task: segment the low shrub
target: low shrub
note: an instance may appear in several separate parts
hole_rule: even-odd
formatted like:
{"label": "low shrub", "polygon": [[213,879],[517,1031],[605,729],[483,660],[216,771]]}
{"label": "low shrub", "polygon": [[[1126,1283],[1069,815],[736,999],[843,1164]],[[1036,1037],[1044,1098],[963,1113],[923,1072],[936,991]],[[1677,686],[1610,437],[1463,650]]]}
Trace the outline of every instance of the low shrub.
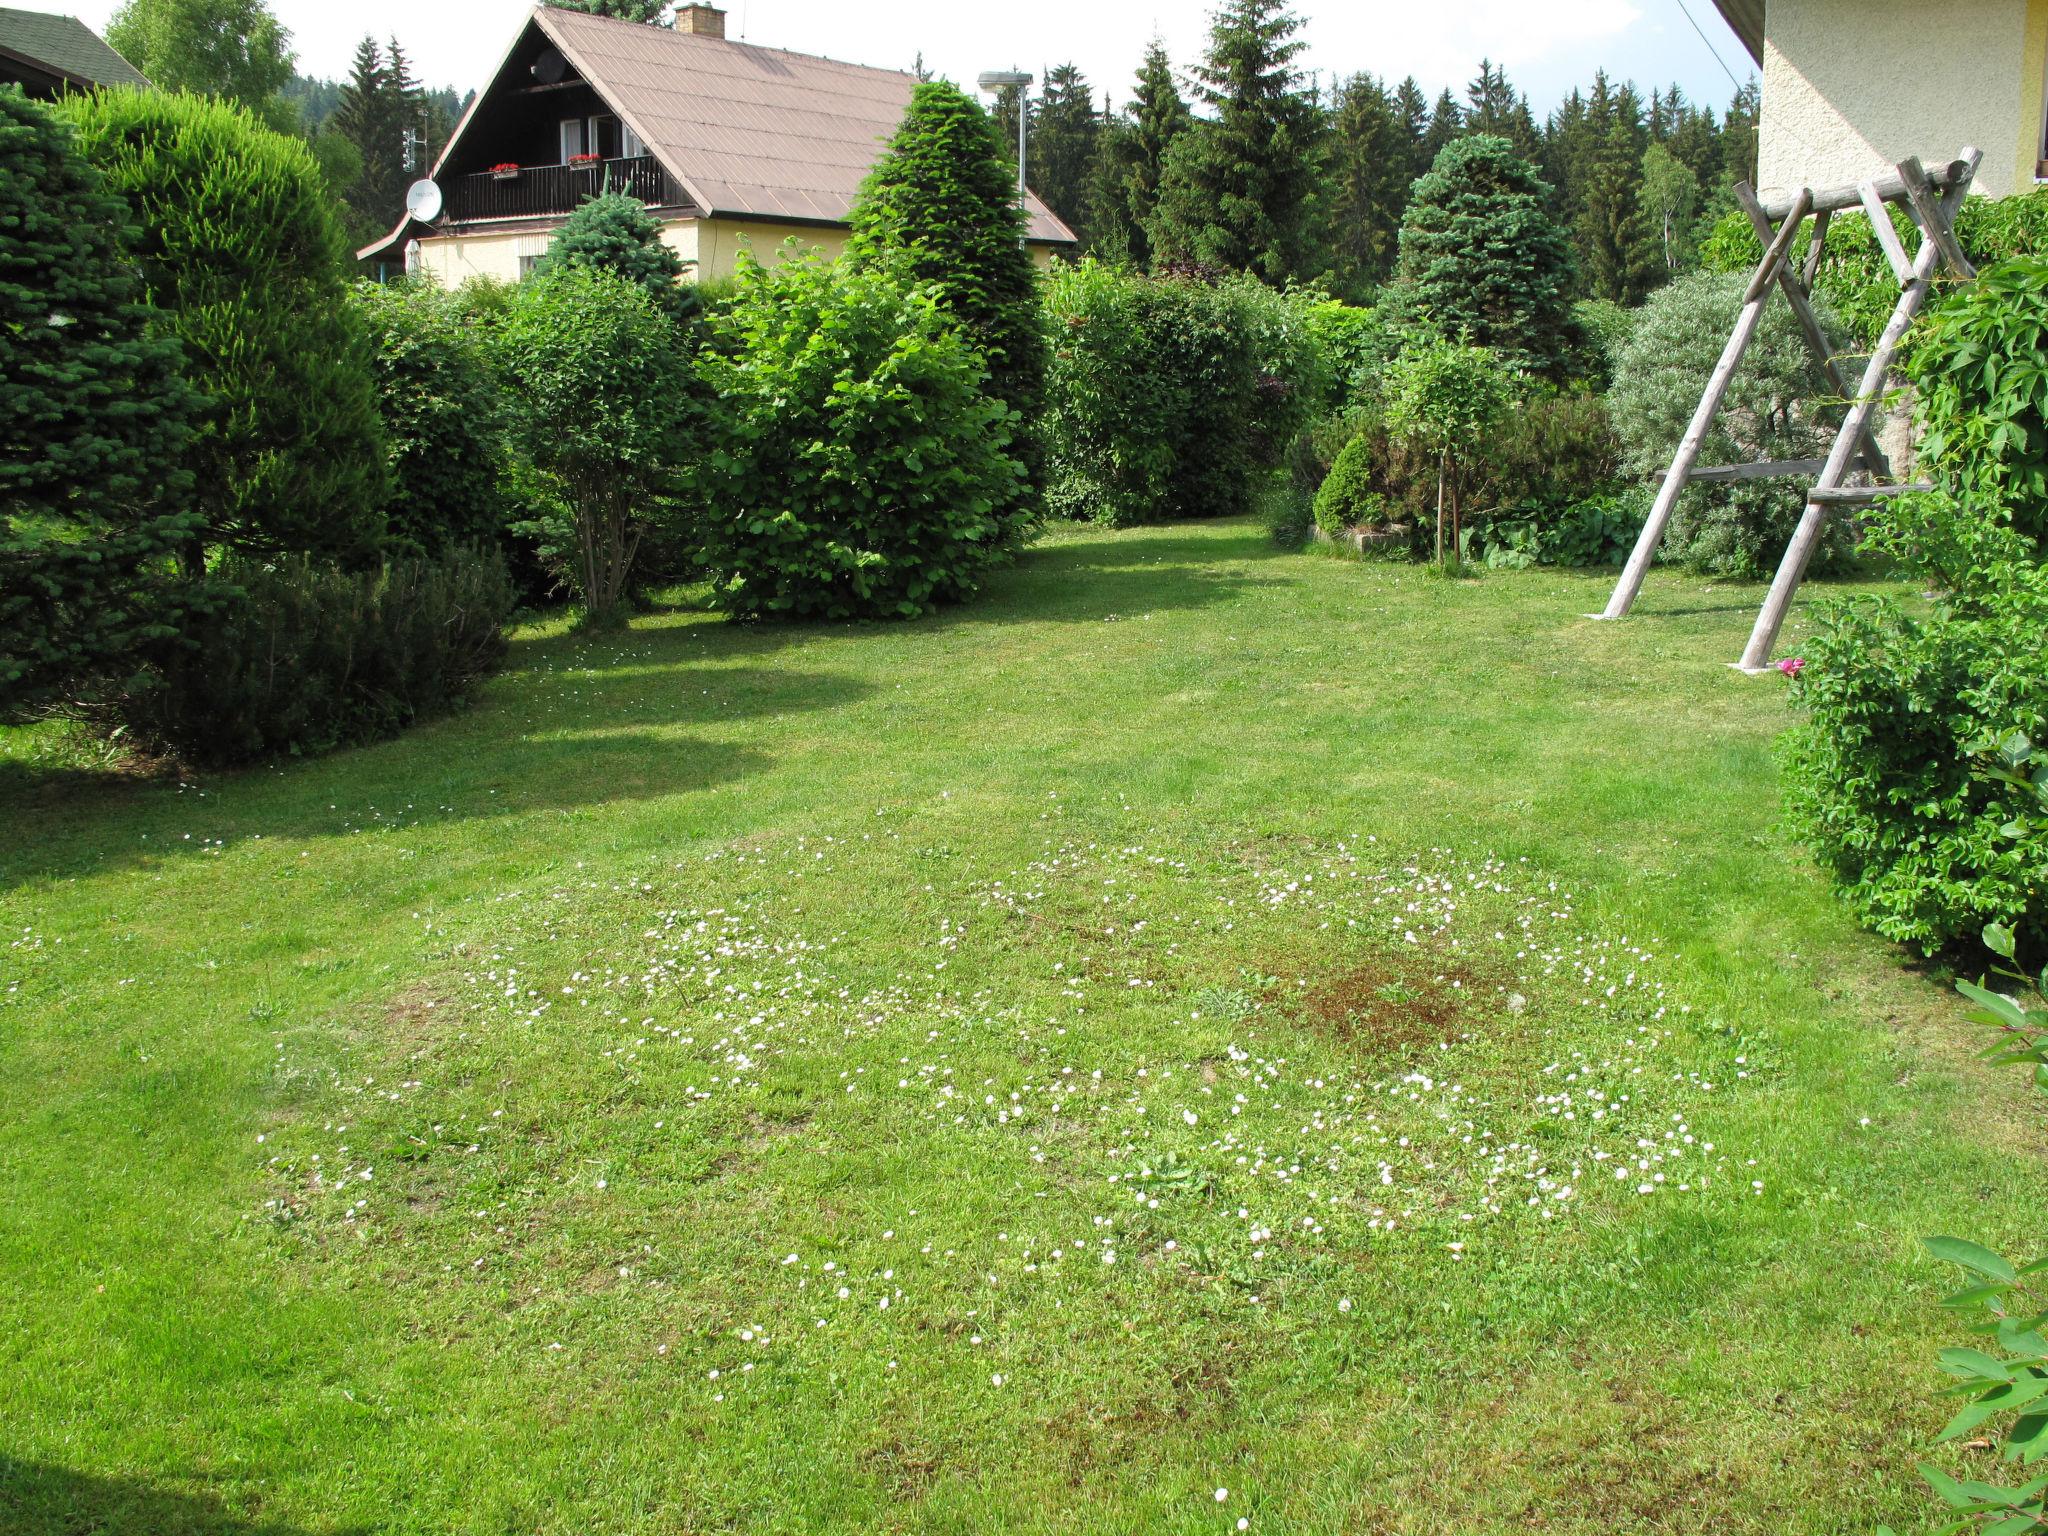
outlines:
{"label": "low shrub", "polygon": [[1044,421],[1050,507],[1054,514],[1113,526],[1240,514],[1250,509],[1258,474],[1277,463],[1322,396],[1323,362],[1300,298],[1278,294],[1249,278],[1190,271],[1151,278],[1086,260],[1055,274],[1048,282],[1047,309],[1054,342]]}
{"label": "low shrub", "polygon": [[1484,527],[1480,546],[1487,566],[1496,568],[1520,569],[1535,566],[1588,567],[1623,565],[1644,525],[1650,498],[1632,489],[1591,495],[1556,508],[1545,508],[1540,515],[1510,513],[1491,517]]}
{"label": "low shrub", "polygon": [[393,560],[377,573],[344,572],[299,558],[263,565],[232,557],[216,566],[180,637],[157,646],[147,671],[109,711],[139,746],[201,767],[219,767],[321,751],[387,736],[452,707],[500,662],[505,648],[504,628],[515,599],[501,556],[494,551]]}
{"label": "low shrub", "polygon": [[[1622,447],[1621,467],[1630,477],[1646,480],[1667,466],[1731,331],[1746,282],[1741,276],[1701,273],[1678,279],[1649,298],[1619,353],[1607,406]],[[1787,305],[1769,305],[1702,451],[1702,465],[1822,457],[1833,440],[1825,376],[1806,349],[1796,320]],[[1706,574],[1744,578],[1766,577],[1774,569],[1804,508],[1804,486],[1793,479],[1691,485],[1680,498],[1663,543],[1664,556]],[[1842,563],[1855,546],[1855,531],[1848,517],[1830,519],[1810,569],[1821,573]],[[1825,329],[1832,326],[1832,312],[1818,300],[1815,306]]]}
{"label": "low shrub", "polygon": [[1373,526],[1385,520],[1386,498],[1373,488],[1371,442],[1365,434],[1358,434],[1343,448],[1314,496],[1313,511],[1315,526],[1333,535],[1355,527]]}
{"label": "low shrub", "polygon": [[709,397],[709,451],[695,471],[695,490],[704,509],[705,550],[720,605],[737,617],[911,617],[975,593],[991,566],[1008,557],[1028,531],[1022,464],[1009,453],[1016,414],[985,390],[987,367],[983,353],[963,338],[926,286],[909,287],[888,267],[786,260],[771,269],[743,258],[737,291],[698,358],[697,373]]}

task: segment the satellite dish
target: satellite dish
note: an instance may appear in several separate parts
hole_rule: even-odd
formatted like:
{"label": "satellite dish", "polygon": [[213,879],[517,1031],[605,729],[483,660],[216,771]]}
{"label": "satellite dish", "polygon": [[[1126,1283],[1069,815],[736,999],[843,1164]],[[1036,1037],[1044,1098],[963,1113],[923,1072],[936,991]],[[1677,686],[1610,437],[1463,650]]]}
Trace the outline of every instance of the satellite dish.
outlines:
{"label": "satellite dish", "polygon": [[433,180],[424,178],[414,182],[407,190],[405,204],[408,212],[413,218],[422,222],[432,222],[440,216],[443,206],[443,198],[441,190]]}
{"label": "satellite dish", "polygon": [[568,64],[565,56],[557,49],[550,47],[539,53],[531,67],[532,75],[543,84],[552,85],[559,83],[567,76]]}

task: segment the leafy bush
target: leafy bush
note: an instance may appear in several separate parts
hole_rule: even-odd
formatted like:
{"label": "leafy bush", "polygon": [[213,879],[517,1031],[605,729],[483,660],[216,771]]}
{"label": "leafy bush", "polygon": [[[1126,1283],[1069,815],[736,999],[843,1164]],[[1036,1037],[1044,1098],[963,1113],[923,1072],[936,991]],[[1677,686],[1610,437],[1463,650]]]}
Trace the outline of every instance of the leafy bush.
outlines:
{"label": "leafy bush", "polygon": [[1315,495],[1313,506],[1315,525],[1327,533],[1335,534],[1354,527],[1370,526],[1384,520],[1387,500],[1373,488],[1370,440],[1363,434],[1354,436],[1339,454]]}
{"label": "leafy bush", "polygon": [[1247,278],[1200,274],[1148,277],[1086,261],[1057,272],[1048,284],[1047,307],[1055,340],[1045,419],[1050,507],[1056,514],[1114,525],[1239,514],[1250,508],[1256,475],[1277,461],[1315,404],[1322,362],[1301,303]]}
{"label": "leafy bush", "polygon": [[1367,390],[1398,349],[1384,317],[1375,309],[1358,307],[1333,300],[1314,300],[1304,304],[1301,316],[1309,339],[1320,355],[1323,380],[1321,403],[1327,408],[1340,406]]}
{"label": "leafy bush", "polygon": [[322,173],[302,140],[266,130],[245,111],[220,101],[159,91],[112,90],[67,97],[58,109],[76,126],[78,144],[143,232],[134,250],[157,327],[181,343],[188,377],[211,404],[185,460],[193,474],[210,541],[240,552],[309,552],[347,560],[374,560],[382,539],[387,481],[368,337],[359,310],[347,302],[350,256]]}
{"label": "leafy bush", "polygon": [[1386,426],[1393,438],[1430,454],[1437,464],[1435,556],[1440,563],[1447,558],[1445,512],[1447,496],[1450,515],[1448,555],[1452,560],[1462,557],[1461,516],[1463,470],[1486,457],[1491,430],[1505,413],[1511,398],[1510,385],[1498,359],[1483,347],[1436,341],[1405,352],[1387,372]]}
{"label": "leafy bush", "polygon": [[352,292],[374,344],[374,371],[392,494],[386,508],[388,542],[396,552],[439,554],[456,547],[495,547],[503,533],[506,420],[497,379],[478,328],[466,321],[452,297],[430,283],[358,284]]}
{"label": "leafy bush", "polygon": [[705,543],[719,602],[736,617],[912,617],[976,592],[990,566],[1010,555],[1029,525],[1019,492],[1024,468],[1008,453],[1015,414],[985,391],[984,356],[955,328],[931,289],[907,287],[891,270],[803,260],[768,268],[744,258],[732,306],[712,321],[712,341],[698,357],[697,372],[711,398],[711,448],[695,479],[706,512]]}
{"label": "leafy bush", "polygon": [[[1859,211],[1836,214],[1829,226],[1815,283],[1815,294],[1829,302],[1845,335],[1857,346],[1872,347],[1899,300],[1899,287],[1866,216]],[[1981,268],[2022,256],[2048,256],[2048,190],[2038,190],[2024,196],[1999,199],[1971,196],[1957,209],[1955,233],[1967,256]],[[1702,265],[1709,271],[1750,274],[1762,259],[1762,247],[1745,214],[1735,209],[1719,220],[1701,247]],[[1918,230],[1904,210],[1893,204],[1888,212],[1908,251],[1916,249]],[[1794,238],[1790,260],[1803,263],[1811,247],[1811,223]],[[1949,293],[1967,291],[1937,272],[1936,311]]]}
{"label": "leafy bush", "polygon": [[1414,183],[1402,224],[1397,279],[1388,296],[1404,315],[1422,316],[1444,337],[1487,347],[1509,366],[1560,380],[1569,374],[1576,337],[1571,308],[1574,262],[1567,234],[1551,212],[1552,190],[1504,138],[1482,134],[1455,140],[1439,153],[1431,169]]}
{"label": "leafy bush", "polygon": [[[1618,354],[1608,408],[1623,448],[1622,469],[1643,480],[1667,467],[1733,326],[1746,282],[1740,276],[1700,273],[1678,279],[1649,298]],[[1833,433],[1819,406],[1829,388],[1787,305],[1769,305],[1702,451],[1702,465],[1819,457],[1828,451]],[[1664,555],[1705,573],[1751,579],[1773,571],[1804,509],[1804,483],[1794,480],[1751,480],[1691,486],[1681,495],[1665,538]],[[1811,568],[1821,572],[1839,564],[1855,546],[1855,533],[1847,517],[1830,518]],[[1832,326],[1832,312],[1818,299],[1815,306],[1824,328]]]}
{"label": "leafy bush", "polygon": [[1929,954],[1974,937],[1989,921],[2011,926],[2030,948],[2048,942],[2048,837],[2012,838],[2003,831],[2015,812],[2010,794],[1971,773],[1972,748],[2019,730],[2039,740],[2048,734],[2048,662],[2040,638],[2048,629],[2048,571],[2037,567],[2027,580],[1969,614],[1944,605],[1927,618],[1911,617],[1888,599],[1865,598],[1826,607],[1806,648],[1797,688],[1809,717],[1789,735],[1784,752],[1788,820],[1819,857],[1852,910],[1876,932]]}
{"label": "leafy bush", "polygon": [[127,207],[72,150],[67,135],[46,111],[10,88],[0,91],[0,291],[0,416],[9,424],[0,442],[0,720],[63,706],[131,668],[137,646],[164,633],[172,622],[154,575],[197,528],[187,509],[192,481],[183,463],[195,399],[183,379],[176,341],[152,335],[127,247]]}
{"label": "leafy bush", "polygon": [[1975,289],[1950,301],[1908,356],[1924,432],[1921,464],[1939,487],[1934,494],[1881,502],[1872,515],[1872,540],[1908,573],[1944,588],[1928,616],[1910,617],[1894,602],[1872,599],[1825,609],[1798,680],[1810,717],[1789,735],[1786,750],[1789,818],[1823,861],[1853,909],[1877,932],[1930,953],[1970,939],[1994,922],[2036,953],[2048,940],[2048,836],[2036,825],[2011,832],[2021,808],[2011,785],[1972,769],[1990,743],[2048,734],[2048,564],[2043,564],[2040,345],[2048,262],[2030,258],[1986,270]]}
{"label": "leafy bush", "polygon": [[679,475],[691,447],[690,423],[694,408],[690,362],[669,319],[644,287],[607,269],[565,265],[520,286],[494,347],[515,402],[515,437],[548,498],[566,509],[575,552],[570,571],[589,623],[616,622],[645,528],[672,514]]}
{"label": "leafy bush", "polygon": [[500,555],[457,552],[434,559],[400,559],[373,573],[346,573],[295,557],[268,566],[230,557],[211,573],[180,638],[157,645],[150,669],[113,710],[140,746],[211,768],[318,751],[390,735],[454,705],[501,661],[513,593]]}
{"label": "leafy bush", "polygon": [[662,228],[640,200],[622,192],[609,192],[583,200],[566,218],[536,266],[536,274],[573,266],[610,271],[643,287],[661,311],[680,323],[697,312],[696,290],[684,282],[684,263],[676,251],[662,239]]}
{"label": "leafy bush", "polygon": [[851,215],[849,255],[856,264],[891,265],[909,284],[929,286],[937,303],[984,355],[990,391],[1017,413],[1011,452],[1025,464],[1028,478],[1019,489],[1035,513],[1042,458],[1037,429],[1046,385],[1047,355],[1037,273],[1022,242],[1025,222],[1016,201],[1014,168],[1001,132],[979,104],[947,81],[926,81],[916,86],[896,133],[869,173]]}

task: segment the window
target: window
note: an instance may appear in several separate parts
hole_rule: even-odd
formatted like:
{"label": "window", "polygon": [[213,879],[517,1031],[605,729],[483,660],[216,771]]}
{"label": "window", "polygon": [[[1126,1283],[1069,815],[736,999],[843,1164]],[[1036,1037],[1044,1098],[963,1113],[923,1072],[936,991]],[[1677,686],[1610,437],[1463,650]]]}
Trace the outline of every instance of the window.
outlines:
{"label": "window", "polygon": [[629,126],[622,125],[622,136],[621,155],[630,158],[644,157],[648,152],[644,143],[633,129]]}
{"label": "window", "polygon": [[584,118],[562,119],[559,125],[560,141],[560,162],[566,164],[574,157],[585,153],[587,125]]}
{"label": "window", "polygon": [[523,281],[532,275],[540,258],[536,255],[522,255],[517,258],[519,279]]}

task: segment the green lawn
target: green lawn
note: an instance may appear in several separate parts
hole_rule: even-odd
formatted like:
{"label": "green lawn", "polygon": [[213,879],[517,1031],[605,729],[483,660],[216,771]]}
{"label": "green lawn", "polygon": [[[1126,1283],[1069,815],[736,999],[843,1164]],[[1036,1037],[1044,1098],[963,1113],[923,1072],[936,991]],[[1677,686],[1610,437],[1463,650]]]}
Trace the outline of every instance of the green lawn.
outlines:
{"label": "green lawn", "polygon": [[1943,1418],[1930,1356],[1949,1334],[1923,1232],[2035,1247],[2044,1192],[2022,1077],[1978,1066],[1945,988],[1851,926],[1778,824],[1772,742],[1789,717],[1783,681],[1729,672],[1759,593],[1659,572],[1630,624],[1593,625],[1604,577],[1534,572],[1447,583],[1404,568],[1275,553],[1245,524],[1054,536],[969,610],[905,628],[739,628],[693,612],[646,618],[615,638],[529,632],[476,708],[395,743],[182,785],[59,771],[35,732],[0,744],[0,814],[0,1527],[11,1533],[926,1531],[1839,1532],[1925,1515],[1914,1461]]}

